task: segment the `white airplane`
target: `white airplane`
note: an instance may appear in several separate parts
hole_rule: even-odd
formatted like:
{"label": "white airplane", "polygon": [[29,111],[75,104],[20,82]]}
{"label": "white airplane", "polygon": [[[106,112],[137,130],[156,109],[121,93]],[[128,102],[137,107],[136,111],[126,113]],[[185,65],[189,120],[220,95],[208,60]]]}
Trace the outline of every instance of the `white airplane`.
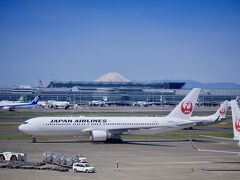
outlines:
{"label": "white airplane", "polygon": [[88,105],[91,106],[106,106],[108,102],[108,101],[107,97],[103,97],[103,100],[94,100],[90,101]]}
{"label": "white airplane", "polygon": [[62,108],[63,109],[68,109],[70,106],[70,102],[66,101],[60,101],[52,100],[47,102],[48,107],[56,109]]}
{"label": "white airplane", "polygon": [[239,108],[236,100],[231,100],[231,107],[232,115],[233,131],[234,135],[233,139],[229,138],[218,137],[212,136],[208,136],[202,135],[200,136],[207,137],[221,139],[227,140],[231,140],[238,141],[238,145],[240,146],[240,110]]}
{"label": "white airplane", "polygon": [[190,118],[197,100],[200,90],[199,88],[194,88],[172,111],[170,114],[164,117],[38,117],[29,119],[19,126],[19,130],[27,134],[32,135],[33,139],[33,142],[37,142],[35,136],[54,135],[70,135],[77,136],[83,133],[89,133],[91,141],[102,141],[121,142],[121,135],[143,130],[152,131],[156,133],[167,132],[182,129],[193,126],[194,122],[190,121]]}
{"label": "white airplane", "polygon": [[145,101],[138,101],[133,103],[132,106],[136,106],[145,107],[157,105],[165,105],[166,103],[166,102],[162,96],[161,96],[159,101],[149,101],[148,99]]}
{"label": "white airplane", "polygon": [[20,108],[32,108],[38,105],[37,104],[37,103],[39,99],[39,96],[36,96],[32,102],[30,103],[14,102],[9,101],[8,103],[8,101],[4,102],[0,102],[0,109],[12,111],[15,109]]}
{"label": "white airplane", "polygon": [[132,106],[136,106],[145,107],[150,106],[155,104],[153,102],[143,101],[136,101],[138,102],[134,102]]}
{"label": "white airplane", "polygon": [[227,119],[226,116],[226,114],[228,106],[228,101],[226,101],[228,100],[224,101],[218,109],[213,115],[207,116],[194,116],[190,118],[190,120],[197,123],[197,126],[210,125],[216,123],[222,122],[222,121]]}
{"label": "white airplane", "polygon": [[5,104],[10,103],[17,103],[24,102],[24,98],[22,95],[17,101],[3,100],[0,101],[0,104],[4,104],[5,102]]}
{"label": "white airplane", "polygon": [[47,108],[48,104],[47,105],[47,101],[38,101],[38,103],[37,103],[39,107],[46,108]]}
{"label": "white airplane", "polygon": [[[233,139],[229,138],[217,137],[211,136],[207,136],[201,135],[204,137],[215,138],[217,139],[238,141],[238,145],[240,146],[240,110],[237,104],[237,101],[235,100],[231,100],[231,107],[232,115],[233,131],[234,135]],[[214,149],[201,149],[197,148],[195,144],[194,145],[192,141],[190,137],[190,141],[194,149],[199,150],[197,151],[210,152],[215,152],[222,153],[235,154],[240,155],[240,152],[232,151],[212,150]]]}
{"label": "white airplane", "polygon": [[91,106],[105,106],[105,104],[106,106],[105,101],[101,101],[93,100],[94,101],[90,101],[88,105]]}

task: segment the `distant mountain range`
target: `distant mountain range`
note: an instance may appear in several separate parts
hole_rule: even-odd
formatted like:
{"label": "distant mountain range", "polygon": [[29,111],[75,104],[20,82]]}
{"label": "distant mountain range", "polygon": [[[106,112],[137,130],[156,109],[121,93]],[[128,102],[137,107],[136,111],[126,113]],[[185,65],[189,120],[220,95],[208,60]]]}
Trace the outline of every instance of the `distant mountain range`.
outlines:
{"label": "distant mountain range", "polygon": [[[187,83],[183,86],[183,89],[202,88],[207,89],[240,89],[240,84],[236,83],[227,82],[209,83],[204,83],[196,81],[190,80],[169,80],[165,79],[165,80],[158,81],[160,80],[154,80],[150,82],[183,82]],[[120,74],[116,72],[110,72],[106,74],[105,74],[96,80],[94,81],[99,82],[130,82],[130,81],[124,77]],[[131,82],[135,82],[136,81],[131,81]]]}
{"label": "distant mountain range", "polygon": [[180,82],[186,82],[186,84],[182,87],[185,89],[189,89],[197,87],[197,88],[212,89],[238,89],[240,88],[240,84],[228,82],[211,83],[203,83],[191,80],[186,80],[184,81],[184,80]]}

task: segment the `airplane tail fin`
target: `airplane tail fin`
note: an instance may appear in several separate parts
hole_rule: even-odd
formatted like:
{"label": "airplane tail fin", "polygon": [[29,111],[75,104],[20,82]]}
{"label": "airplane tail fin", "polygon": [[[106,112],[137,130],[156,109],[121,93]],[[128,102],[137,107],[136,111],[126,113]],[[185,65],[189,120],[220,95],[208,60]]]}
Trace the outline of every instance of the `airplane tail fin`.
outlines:
{"label": "airplane tail fin", "polygon": [[168,116],[169,117],[179,118],[182,119],[189,120],[192,114],[194,107],[196,103],[201,89],[199,88],[193,88],[183,100],[176,106]]}
{"label": "airplane tail fin", "polygon": [[240,99],[238,95],[236,98],[237,103],[239,103]]}
{"label": "airplane tail fin", "polygon": [[21,102],[25,101],[24,100],[24,96],[21,96],[18,101]]}
{"label": "airplane tail fin", "polygon": [[228,106],[228,101],[227,100],[223,102],[215,114],[211,115],[214,116],[219,117],[220,121],[222,119],[224,119],[226,118],[226,114]]}
{"label": "airplane tail fin", "polygon": [[236,100],[231,100],[231,104],[232,116],[233,128],[234,136],[234,140],[239,140],[240,142],[240,111]]}
{"label": "airplane tail fin", "polygon": [[31,105],[36,105],[37,104],[40,97],[40,95],[38,95],[38,97],[37,95],[31,103]]}

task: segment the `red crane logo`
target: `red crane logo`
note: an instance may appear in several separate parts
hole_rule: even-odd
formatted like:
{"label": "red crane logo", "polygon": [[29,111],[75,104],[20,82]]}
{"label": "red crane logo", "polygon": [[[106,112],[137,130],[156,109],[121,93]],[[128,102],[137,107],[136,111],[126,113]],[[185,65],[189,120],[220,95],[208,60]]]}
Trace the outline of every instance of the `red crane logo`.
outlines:
{"label": "red crane logo", "polygon": [[184,101],[183,103],[182,101],[181,107],[181,111],[185,114],[190,114],[192,112],[193,108],[193,106],[191,102],[189,101]]}
{"label": "red crane logo", "polygon": [[220,109],[219,112],[221,115],[224,115],[226,111],[224,110],[226,109]]}
{"label": "red crane logo", "polygon": [[235,128],[239,133],[240,131],[240,118],[236,118],[235,124]]}

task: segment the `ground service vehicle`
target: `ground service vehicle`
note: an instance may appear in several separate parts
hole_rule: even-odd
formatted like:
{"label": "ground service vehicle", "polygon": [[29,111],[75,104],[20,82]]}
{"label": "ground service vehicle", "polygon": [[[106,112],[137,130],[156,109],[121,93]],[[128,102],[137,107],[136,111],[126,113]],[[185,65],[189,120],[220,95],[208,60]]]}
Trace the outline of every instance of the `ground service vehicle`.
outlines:
{"label": "ground service vehicle", "polygon": [[0,152],[0,160],[11,161],[26,161],[27,157],[28,156],[24,153],[7,152],[2,152],[1,154]]}
{"label": "ground service vehicle", "polygon": [[95,172],[95,168],[90,166],[89,164],[85,163],[74,163],[73,166],[73,171],[76,172],[81,172],[90,173],[94,173]]}
{"label": "ground service vehicle", "polygon": [[44,152],[43,155],[43,161],[47,163],[58,165],[60,166],[72,168],[72,165],[75,163],[80,163],[87,164],[87,158],[79,156],[73,156],[61,153],[55,152]]}

